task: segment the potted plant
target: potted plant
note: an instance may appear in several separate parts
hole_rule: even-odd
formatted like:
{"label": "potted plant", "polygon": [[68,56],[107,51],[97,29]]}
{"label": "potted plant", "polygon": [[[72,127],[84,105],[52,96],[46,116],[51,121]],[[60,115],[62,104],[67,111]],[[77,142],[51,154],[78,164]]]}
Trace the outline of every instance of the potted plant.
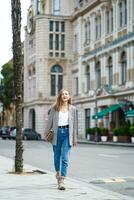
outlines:
{"label": "potted plant", "polygon": [[134,143],[134,126],[132,126],[129,128],[129,132],[131,136],[131,142]]}
{"label": "potted plant", "polygon": [[100,127],[101,140],[101,141],[106,142],[108,139],[108,129],[103,127],[101,129]]}
{"label": "potted plant", "polygon": [[91,128],[87,128],[86,132],[86,136],[87,140],[90,140],[91,130]]}
{"label": "potted plant", "polygon": [[95,130],[94,128],[88,128],[86,131],[87,140],[92,140],[93,141],[94,140]]}
{"label": "potted plant", "polygon": [[129,127],[125,126],[123,127],[117,128],[113,130],[113,136],[117,136],[118,138],[118,142],[124,142],[122,143],[126,142],[130,142],[130,136],[129,131]]}
{"label": "potted plant", "polygon": [[120,128],[117,128],[113,129],[113,142],[118,142],[119,129]]}

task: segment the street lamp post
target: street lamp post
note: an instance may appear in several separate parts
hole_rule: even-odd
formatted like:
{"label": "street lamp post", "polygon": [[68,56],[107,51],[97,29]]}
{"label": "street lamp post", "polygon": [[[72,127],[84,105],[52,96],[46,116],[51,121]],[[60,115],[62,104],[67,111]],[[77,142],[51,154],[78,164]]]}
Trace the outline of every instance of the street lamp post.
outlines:
{"label": "street lamp post", "polygon": [[99,142],[99,138],[98,129],[98,118],[97,114],[98,110],[97,103],[97,94],[96,96],[97,90],[95,90],[95,142]]}
{"label": "street lamp post", "polygon": [[98,114],[97,116],[98,111],[97,98],[97,94],[100,90],[98,87],[97,89],[93,90],[95,89],[91,90],[90,96],[94,97],[95,102],[94,100],[95,104],[95,111],[94,118],[93,118],[95,121],[95,136],[94,140],[97,142],[99,142],[99,138],[98,125]]}

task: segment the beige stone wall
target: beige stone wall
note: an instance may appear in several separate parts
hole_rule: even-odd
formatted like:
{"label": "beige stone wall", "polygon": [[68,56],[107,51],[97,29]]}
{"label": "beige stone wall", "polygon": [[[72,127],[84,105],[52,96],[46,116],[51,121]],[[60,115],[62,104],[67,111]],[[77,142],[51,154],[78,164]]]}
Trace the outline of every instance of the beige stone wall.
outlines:
{"label": "beige stone wall", "polygon": [[[94,109],[95,105],[94,98],[89,97],[89,93],[85,91],[86,83],[85,66],[90,65],[90,75],[91,79],[90,83],[91,89],[96,90],[95,63],[96,61],[100,61],[101,65],[101,72],[102,86],[108,83],[108,75],[107,60],[110,55],[113,60],[113,85],[120,85],[120,56],[122,51],[125,50],[127,54],[132,53],[126,57],[132,60],[129,62],[128,75],[128,79],[134,82],[133,53],[132,51],[127,51],[129,45],[127,41],[120,41],[115,45],[112,44],[114,40],[125,35],[134,29],[131,18],[129,20],[128,27],[122,27],[122,30],[118,26],[118,19],[115,17],[116,7],[113,2],[114,22],[114,29],[112,33],[107,34],[105,28],[105,13],[104,13],[110,4],[103,3],[103,9],[101,4],[97,1],[96,6],[89,9],[81,7],[78,13],[73,13],[74,5],[72,0],[61,0],[61,14],[64,16],[52,16],[53,9],[52,0],[47,2],[46,7],[47,15],[40,15],[36,16],[36,22],[35,33],[31,35],[26,34],[25,42],[24,77],[24,121],[25,126],[29,127],[29,112],[31,108],[34,108],[36,112],[36,128],[42,135],[45,127],[44,118],[50,105],[54,102],[55,98],[50,96],[50,70],[53,65],[58,64],[63,67],[63,86],[71,91],[78,110],[78,126],[79,136],[85,138],[85,109],[90,108],[91,110],[91,115],[93,115],[95,111]],[[66,25],[65,30],[65,57],[53,58],[49,56],[49,19],[60,20],[65,20]],[[89,21],[93,22],[98,13],[102,14],[102,31],[101,38],[97,40],[95,38],[95,31],[94,24],[91,25],[91,41],[85,44],[85,32],[84,23]],[[28,94],[29,90],[28,81],[28,68],[35,63],[36,73],[36,90],[34,98],[29,98]],[[100,93],[101,94],[97,96],[100,110],[102,105],[104,106],[117,103],[116,99],[120,98],[120,93],[116,93],[116,97],[113,98]],[[79,95],[75,97],[75,90],[76,88],[75,81],[76,76],[79,80]],[[74,48],[74,36],[77,35],[77,52]],[[110,45],[105,49],[103,48],[108,42]],[[123,98],[125,98],[126,89],[123,92]],[[94,122],[91,118],[91,126],[94,126]],[[97,52],[90,54],[93,49]],[[102,50],[96,50],[102,46]],[[88,56],[84,57],[84,51]],[[130,9],[131,5],[127,8]]]}

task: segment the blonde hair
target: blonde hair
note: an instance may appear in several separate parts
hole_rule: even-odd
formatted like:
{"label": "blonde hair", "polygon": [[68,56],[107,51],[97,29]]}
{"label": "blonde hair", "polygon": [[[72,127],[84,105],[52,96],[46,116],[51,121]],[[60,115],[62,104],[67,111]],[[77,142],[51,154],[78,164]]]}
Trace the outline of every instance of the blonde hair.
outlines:
{"label": "blonde hair", "polygon": [[[64,89],[60,90],[59,94],[58,94],[56,102],[53,107],[55,111],[58,111],[59,112],[63,102],[62,101],[62,97],[63,91],[67,91],[69,94],[70,95],[69,91],[67,89]],[[71,104],[71,96],[68,101],[68,104]]]}

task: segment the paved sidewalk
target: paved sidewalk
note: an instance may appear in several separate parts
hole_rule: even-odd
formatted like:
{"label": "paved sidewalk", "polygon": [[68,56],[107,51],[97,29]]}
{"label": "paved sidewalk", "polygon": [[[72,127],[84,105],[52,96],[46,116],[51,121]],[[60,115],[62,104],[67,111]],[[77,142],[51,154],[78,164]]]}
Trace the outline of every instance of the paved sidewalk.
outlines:
{"label": "paved sidewalk", "polygon": [[[65,182],[66,184],[66,189],[65,191],[61,191],[57,189],[56,179],[55,178],[55,174],[52,173],[48,171],[44,171],[47,173],[45,174],[32,174],[28,173],[21,175],[12,174],[8,173],[11,172],[13,168],[14,162],[13,160],[0,156],[0,200],[34,200],[69,200],[67,199],[74,200],[132,200],[133,198],[127,196],[121,195],[117,193],[105,190],[101,188],[95,186],[91,184],[84,183],[73,179],[67,178]],[[40,170],[42,171],[44,170],[29,165],[25,165],[24,168],[25,172],[31,172],[36,170]]]}

